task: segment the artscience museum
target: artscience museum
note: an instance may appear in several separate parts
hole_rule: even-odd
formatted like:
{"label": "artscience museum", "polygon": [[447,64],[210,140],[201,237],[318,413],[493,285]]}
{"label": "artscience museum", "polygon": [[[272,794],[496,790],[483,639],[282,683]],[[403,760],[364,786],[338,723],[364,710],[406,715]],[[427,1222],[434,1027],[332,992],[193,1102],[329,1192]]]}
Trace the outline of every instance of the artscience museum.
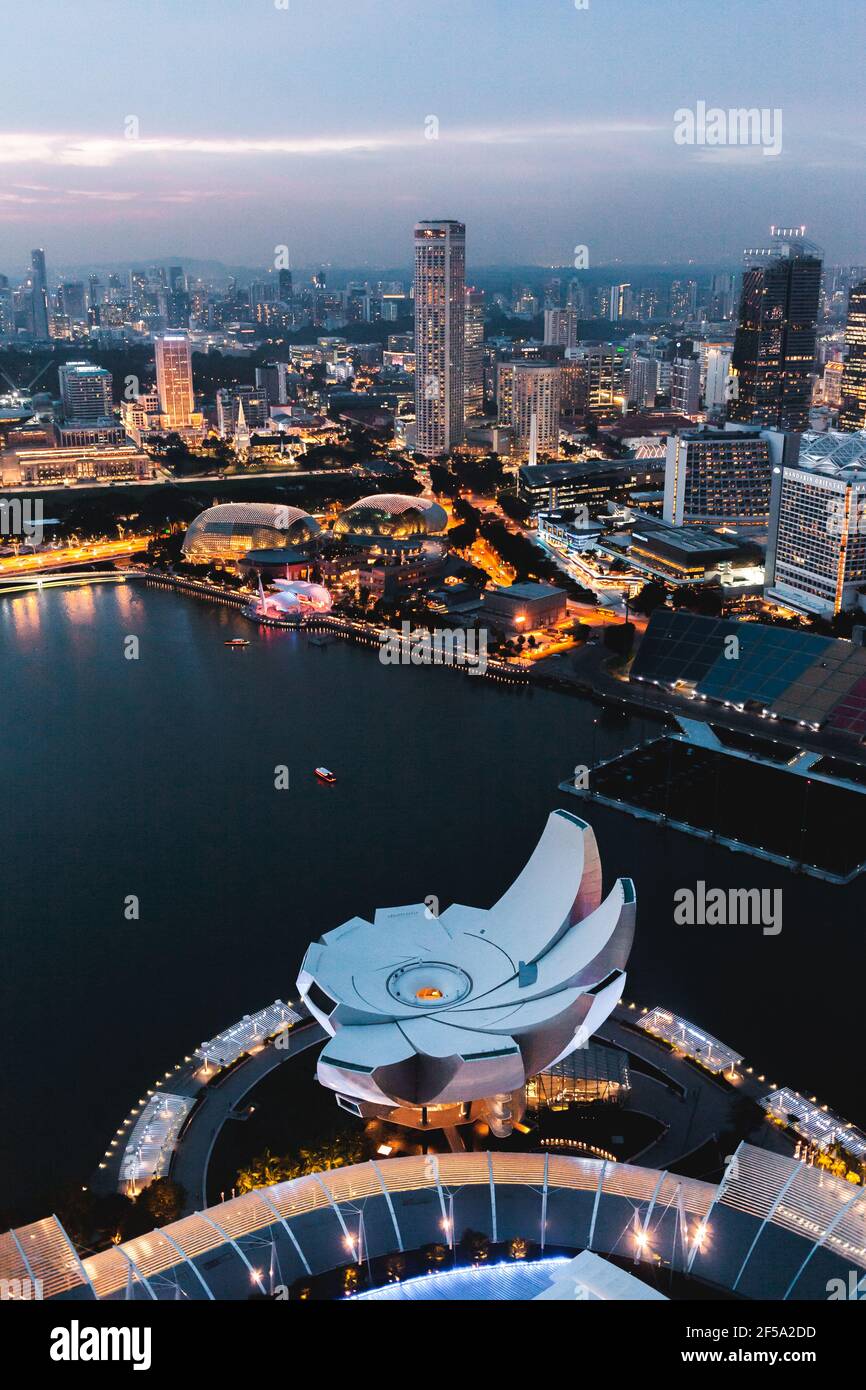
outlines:
{"label": "artscience museum", "polygon": [[567,811],[552,812],[532,857],[506,893],[489,910],[453,904],[439,916],[425,903],[377,910],[372,923],[356,916],[309,946],[297,981],[302,999],[330,1036],[318,1059],[317,1079],[336,1093],[339,1106],[359,1116],[377,1116],[413,1128],[450,1127],[484,1116],[495,1136],[506,1137],[523,1114],[525,1082],[585,1044],[621,999],[635,925],[636,897],[631,879],[620,878],[602,900],[602,869],[592,827]]}

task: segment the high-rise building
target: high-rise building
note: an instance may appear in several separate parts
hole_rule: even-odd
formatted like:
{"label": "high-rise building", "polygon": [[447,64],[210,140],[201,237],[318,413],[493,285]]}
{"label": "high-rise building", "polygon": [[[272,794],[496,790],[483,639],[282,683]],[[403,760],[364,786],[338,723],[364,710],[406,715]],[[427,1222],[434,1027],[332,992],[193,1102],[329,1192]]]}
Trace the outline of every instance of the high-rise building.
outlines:
{"label": "high-rise building", "polygon": [[31,273],[32,327],[34,337],[46,341],[49,337],[49,312],[47,278],[45,254],[44,249],[38,248],[31,251]]}
{"label": "high-rise building", "polygon": [[61,313],[74,323],[86,323],[85,285],[80,280],[62,283],[58,295],[58,306]]}
{"label": "high-rise building", "polygon": [[466,418],[483,416],[484,400],[484,291],[467,286],[465,294],[464,354],[464,397]]}
{"label": "high-rise building", "polygon": [[414,232],[415,258],[414,300],[415,304],[415,340],[416,448],[419,453],[431,457],[442,455],[463,440],[464,418],[465,225],[456,221],[439,220],[417,223]]}
{"label": "high-rise building", "polygon": [[842,406],[839,418],[839,429],[850,431],[866,429],[866,279],[851,287],[849,298],[846,334],[848,353],[842,377]]}
{"label": "high-rise building", "polygon": [[857,606],[858,592],[866,581],[866,431],[851,433],[831,431],[819,434],[805,433],[799,441],[799,454],[787,465],[774,469],[765,578],[765,595],[796,609],[828,617]]}
{"label": "high-rise building", "polygon": [[695,317],[697,304],[697,282],[693,280],[683,281],[677,280],[671,283],[669,301],[670,318],[678,322]]}
{"label": "high-rise building", "polygon": [[670,436],[667,444],[663,519],[671,525],[728,525],[740,527],[764,527],[769,516],[772,469],[790,457],[796,438],[777,431],[729,424],[725,429],[701,427]]}
{"label": "high-rise building", "polygon": [[266,425],[269,417],[268,395],[266,391],[249,386],[238,386],[230,388],[219,388],[216,397],[219,435],[224,439],[236,438],[239,431],[261,428]]}
{"label": "high-rise building", "polygon": [[571,306],[564,308],[552,308],[544,310],[544,344],[561,346],[567,348],[575,348],[578,342],[579,322],[577,310]]}
{"label": "high-rise building", "polygon": [[692,417],[698,412],[700,403],[700,360],[696,355],[683,358],[675,358],[671,365],[670,402],[672,411]]}
{"label": "high-rise building", "polygon": [[278,271],[277,282],[277,294],[279,301],[286,304],[291,303],[293,295],[293,288],[292,271],[289,269],[283,268]]}
{"label": "high-rise building", "polygon": [[269,405],[274,406],[287,404],[288,400],[287,373],[288,367],[286,363],[278,362],[272,362],[256,368],[255,374],[257,390],[266,394]]}
{"label": "high-rise building", "polygon": [[515,452],[528,456],[534,464],[537,454],[558,456],[561,385],[559,365],[536,361],[517,360],[509,364],[511,371],[510,414]]}
{"label": "high-rise building", "polygon": [[735,301],[735,278],[732,274],[724,273],[713,275],[710,290],[710,317],[714,320],[727,320],[733,317]]}
{"label": "high-rise building", "polygon": [[168,430],[188,428],[192,425],[195,411],[190,342],[186,334],[175,332],[169,332],[155,339],[156,375],[163,427]]}
{"label": "high-rise building", "polygon": [[640,354],[633,354],[630,365],[629,378],[628,402],[641,410],[654,408],[658,387],[658,362],[653,358]]}
{"label": "high-rise building", "polygon": [[729,382],[732,350],[720,347],[710,347],[706,353],[705,404],[708,411],[719,412],[725,407],[728,397]]}
{"label": "high-rise building", "polygon": [[610,286],[609,297],[609,317],[611,322],[616,322],[633,317],[632,298],[631,286],[628,282]]}
{"label": "high-rise building", "polygon": [[60,364],[58,371],[63,417],[68,421],[93,421],[110,416],[113,410],[112,375],[108,370],[86,361],[77,361]]}
{"label": "high-rise building", "polygon": [[585,409],[590,412],[610,410],[618,393],[624,390],[624,376],[627,359],[625,349],[614,349],[611,344],[586,345],[566,352],[568,357],[581,365],[585,389]]}
{"label": "high-rise building", "polygon": [[820,250],[804,237],[804,227],[793,229],[773,228],[770,249],[747,251],[732,364],[736,377],[736,393],[730,402],[729,417],[733,420],[786,430],[807,429],[816,349],[816,331],[821,284],[822,262]]}

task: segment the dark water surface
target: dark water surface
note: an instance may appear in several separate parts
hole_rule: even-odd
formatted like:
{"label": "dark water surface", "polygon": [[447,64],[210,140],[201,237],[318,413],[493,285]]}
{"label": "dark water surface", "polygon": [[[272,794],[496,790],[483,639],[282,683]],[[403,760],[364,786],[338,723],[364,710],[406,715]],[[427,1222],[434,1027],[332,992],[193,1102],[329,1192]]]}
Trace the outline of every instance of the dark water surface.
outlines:
{"label": "dark water surface", "polygon": [[[372,651],[337,642],[319,649],[300,634],[256,632],[240,615],[173,594],[129,585],[71,589],[0,599],[0,737],[2,741],[2,1069],[0,1073],[2,1210],[8,1216],[43,1215],[60,1183],[84,1180],[137,1097],[199,1041],[276,998],[293,998],[296,970],[308,941],[354,914],[437,895],[443,908],[453,899],[486,907],[505,889],[531,852],[550,810],[564,804],[593,821],[608,885],[621,873],[636,880],[640,912],[627,994],[641,1005],[665,1004],[717,1034],[773,1080],[817,1095],[853,1120],[866,1120],[863,1081],[864,886],[830,887],[559,794],[556,785],[576,765],[633,743],[658,726],[605,720],[589,702],[543,691],[515,691],[445,671],[381,665]],[[673,892],[702,878],[711,886],[783,887],[784,923],[781,936],[763,936],[760,927],[679,927],[673,921]],[[312,775],[318,763],[335,769],[339,784],[322,787]],[[140,899],[140,921],[126,921],[123,902],[132,893]],[[275,766],[290,769],[290,790],[274,790]],[[128,634],[139,638],[139,660],[123,657]],[[230,635],[253,639],[242,652],[223,647]]]}

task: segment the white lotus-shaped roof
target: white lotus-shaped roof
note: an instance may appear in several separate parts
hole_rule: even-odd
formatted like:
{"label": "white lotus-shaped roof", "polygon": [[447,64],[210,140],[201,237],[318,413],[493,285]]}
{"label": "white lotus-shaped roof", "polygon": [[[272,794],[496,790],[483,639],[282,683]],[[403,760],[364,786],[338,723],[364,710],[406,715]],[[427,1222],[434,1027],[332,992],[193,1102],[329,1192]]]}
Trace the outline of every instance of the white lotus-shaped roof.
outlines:
{"label": "white lotus-shaped roof", "polygon": [[584,1043],[621,998],[634,930],[636,896],[630,879],[619,879],[603,902],[600,859],[591,826],[564,810],[552,813],[531,859],[504,896],[488,911],[454,904],[437,917],[433,902],[376,911],[374,923],[355,917],[309,946],[297,983],[306,1004],[331,1036],[319,1057],[318,1080],[343,1095],[391,1105],[466,1101],[516,1089],[529,1077]]}

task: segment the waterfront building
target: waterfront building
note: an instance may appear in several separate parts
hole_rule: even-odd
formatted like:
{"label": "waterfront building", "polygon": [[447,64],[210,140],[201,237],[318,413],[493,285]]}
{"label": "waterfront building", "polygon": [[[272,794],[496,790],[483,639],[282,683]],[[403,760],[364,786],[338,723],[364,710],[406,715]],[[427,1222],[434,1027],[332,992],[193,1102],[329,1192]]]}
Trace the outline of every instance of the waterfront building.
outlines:
{"label": "waterfront building", "polygon": [[438,534],[447,528],[447,514],[439,504],[427,498],[408,495],[381,493],[361,498],[343,511],[334,525],[334,536],[339,537],[356,538],[360,537],[397,538]]}
{"label": "waterfront building", "polygon": [[463,440],[464,419],[465,225],[459,222],[443,220],[417,223],[414,232],[415,262],[414,296],[416,372],[415,376],[416,450],[429,458],[443,455]]}
{"label": "waterfront building", "polygon": [[816,352],[816,333],[823,261],[819,249],[805,238],[803,227],[792,229],[774,228],[771,247],[746,252],[739,316],[731,365],[736,375],[736,394],[730,402],[729,419],[746,423],[756,423],[775,429],[799,431],[807,429]]}
{"label": "waterfront building", "polygon": [[329,1035],[316,1065],[319,1083],[335,1092],[340,1107],[359,1116],[379,1116],[413,1128],[446,1127],[484,1116],[495,1135],[506,1137],[523,1112],[526,1080],[588,1040],[621,998],[635,926],[636,898],[631,879],[619,879],[603,902],[600,858],[591,826],[561,809],[551,814],[531,859],[508,891],[489,911],[453,904],[439,915],[424,904],[377,911],[371,924],[356,916],[308,947],[297,981],[303,1002]]}
{"label": "waterfront building", "polygon": [[295,621],[328,614],[332,606],[331,594],[324,586],[310,581],[275,578],[271,580],[272,591],[265,593],[261,586],[258,597],[253,601],[252,610],[257,617]]}
{"label": "waterfront building", "polygon": [[567,609],[567,596],[565,591],[549,584],[529,582],[523,582],[505,586],[496,586],[485,589],[482,595],[481,618],[494,628],[513,634],[527,633],[533,630],[555,626],[564,619]]}
{"label": "waterfront building", "polygon": [[251,551],[261,550],[294,549],[315,542],[320,534],[320,528],[312,516],[298,508],[281,504],[261,503],[225,503],[206,509],[189,525],[183,546],[184,557],[192,563],[219,563],[235,565]]}

